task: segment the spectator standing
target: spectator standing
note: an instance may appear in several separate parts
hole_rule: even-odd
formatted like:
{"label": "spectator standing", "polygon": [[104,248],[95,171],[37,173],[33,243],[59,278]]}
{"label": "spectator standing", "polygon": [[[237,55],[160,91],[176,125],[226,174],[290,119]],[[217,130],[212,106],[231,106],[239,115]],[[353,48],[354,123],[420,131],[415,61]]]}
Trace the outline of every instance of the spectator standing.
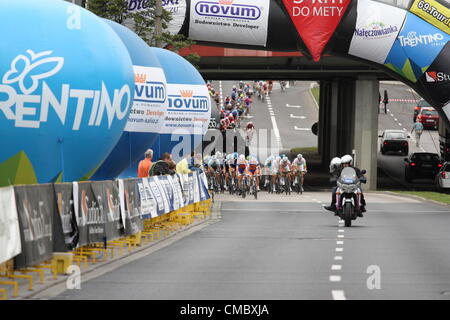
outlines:
{"label": "spectator standing", "polygon": [[138,169],[138,177],[140,178],[144,178],[149,177],[149,173],[151,168],[153,164],[151,160],[152,160],[153,155],[153,151],[152,149],[148,149],[145,153],[145,158],[139,162]]}
{"label": "spectator standing", "polygon": [[383,101],[384,105],[384,111],[386,115],[387,113],[387,105],[389,102],[389,100],[387,90],[384,90],[384,97]]}
{"label": "spectator standing", "polygon": [[165,152],[161,158],[151,167],[150,172],[150,176],[165,175],[171,174],[171,172],[174,172],[174,169],[170,169],[170,166],[174,167],[171,154],[167,152]]}
{"label": "spectator standing", "polygon": [[416,122],[415,122],[411,131],[411,134],[414,130],[416,142],[416,146],[419,147],[419,143],[423,129],[424,128],[422,123],[421,123],[419,119],[416,119]]}

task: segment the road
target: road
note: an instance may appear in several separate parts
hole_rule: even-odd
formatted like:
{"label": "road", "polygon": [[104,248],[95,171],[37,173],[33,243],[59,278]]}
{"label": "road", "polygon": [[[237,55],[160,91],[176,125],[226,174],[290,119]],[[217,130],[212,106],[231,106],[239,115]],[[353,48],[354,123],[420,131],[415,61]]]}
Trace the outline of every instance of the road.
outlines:
{"label": "road", "polygon": [[81,290],[69,290],[54,299],[132,299],[171,300],[222,299],[226,300],[247,299],[279,299],[283,300],[298,299],[450,299],[445,292],[450,291],[450,250],[449,243],[450,217],[448,207],[377,193],[367,194],[368,210],[365,217],[357,220],[352,228],[343,228],[337,217],[322,209],[322,204],[329,202],[329,193],[306,193],[302,196],[285,196],[261,194],[259,201],[242,200],[229,196],[220,196],[222,201],[222,220],[149,255],[82,284]]}
{"label": "road", "polygon": [[[390,129],[405,130],[411,137],[409,145],[409,152],[430,152],[439,153],[439,139],[437,130],[424,130],[421,138],[419,147],[416,147],[414,136],[411,132],[413,121],[413,111],[415,103],[410,101],[419,99],[418,95],[408,87],[402,84],[380,84],[380,91],[383,96],[383,90],[388,90],[388,94],[390,101],[387,107],[388,111],[387,114],[380,113],[379,118],[379,133],[381,134],[383,130]],[[433,181],[429,179],[419,179],[415,180],[411,183],[406,182],[404,176],[405,163],[404,160],[405,156],[395,155],[396,154],[382,155],[378,150],[378,165],[383,171],[403,188],[428,189],[434,189]]]}
{"label": "road", "polygon": [[[318,121],[318,107],[310,91],[311,85],[315,82],[297,82],[283,93],[280,89],[278,82],[274,82],[274,90],[267,101],[262,101],[255,97],[251,112],[252,118],[245,121],[252,121],[260,132],[253,142],[251,149],[252,153],[257,154],[262,161],[271,153],[298,147],[317,147],[317,137],[311,133],[311,126]],[[379,134],[388,129],[398,129],[409,133],[411,137],[409,145],[410,152],[432,152],[439,153],[439,139],[437,130],[425,130],[422,136],[419,147],[416,147],[416,142],[411,132],[414,106],[416,101],[420,98],[415,92],[405,85],[398,82],[385,82],[380,84],[380,91],[383,96],[384,89],[388,91],[390,101],[387,107],[387,114],[379,113]],[[388,178],[388,184],[384,187],[405,189],[410,188],[428,190],[434,190],[433,181],[428,179],[419,179],[407,184],[404,178],[405,156],[392,154],[381,155],[378,144],[378,166]],[[223,98],[230,94],[233,85],[238,85],[238,81],[213,81],[215,88],[221,88]],[[267,135],[265,130],[270,131]],[[384,108],[380,108],[382,112]]]}

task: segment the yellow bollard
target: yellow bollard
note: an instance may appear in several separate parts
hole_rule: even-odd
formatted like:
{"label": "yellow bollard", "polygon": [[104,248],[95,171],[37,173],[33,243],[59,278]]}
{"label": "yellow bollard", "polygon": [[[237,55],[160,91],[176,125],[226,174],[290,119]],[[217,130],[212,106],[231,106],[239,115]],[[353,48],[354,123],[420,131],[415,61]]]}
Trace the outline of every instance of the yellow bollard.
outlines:
{"label": "yellow bollard", "polygon": [[44,270],[36,268],[28,268],[26,269],[19,269],[18,271],[22,273],[22,274],[29,273],[38,273],[40,277],[40,283],[43,284],[44,284],[44,279],[45,275]]}
{"label": "yellow bollard", "polygon": [[4,288],[0,288],[0,300],[7,300],[7,296],[6,289]]}
{"label": "yellow bollard", "polygon": [[52,261],[52,265],[56,272],[60,274],[66,274],[68,267],[73,264],[74,259],[74,255],[71,253],[67,253],[63,252],[59,253],[60,252],[55,252],[53,255]]}
{"label": "yellow bollard", "polygon": [[13,296],[14,298],[18,296],[19,286],[18,282],[16,281],[1,281],[0,279],[0,285],[4,285],[13,286]]}

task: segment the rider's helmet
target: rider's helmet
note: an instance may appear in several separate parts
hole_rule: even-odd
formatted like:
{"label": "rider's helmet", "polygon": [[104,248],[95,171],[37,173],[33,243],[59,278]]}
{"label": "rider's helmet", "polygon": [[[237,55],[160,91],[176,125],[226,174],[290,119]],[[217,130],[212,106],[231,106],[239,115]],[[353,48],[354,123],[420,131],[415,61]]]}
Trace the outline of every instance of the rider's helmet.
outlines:
{"label": "rider's helmet", "polygon": [[251,122],[248,122],[246,127],[247,129],[251,129],[255,127],[254,126],[253,122],[249,121]]}
{"label": "rider's helmet", "polygon": [[287,162],[288,161],[288,157],[287,156],[283,156],[282,160],[283,162]]}
{"label": "rider's helmet", "polygon": [[236,152],[235,151],[232,155],[233,160],[234,159],[238,159],[239,154]]}
{"label": "rider's helmet", "polygon": [[240,154],[238,160],[239,161],[241,162],[245,161],[245,155],[244,154]]}
{"label": "rider's helmet", "polygon": [[332,159],[330,163],[330,172],[333,172],[340,167],[342,162],[341,159],[342,158],[336,157]]}
{"label": "rider's helmet", "polygon": [[351,166],[353,163],[353,158],[349,155],[344,155],[341,159],[341,163],[344,164],[349,164]]}
{"label": "rider's helmet", "polygon": [[275,159],[278,163],[279,162],[281,161],[281,157],[280,156],[276,156]]}
{"label": "rider's helmet", "polygon": [[232,113],[231,112],[228,116],[228,117],[230,121],[234,121],[234,117]]}
{"label": "rider's helmet", "polygon": [[302,160],[303,157],[302,154],[298,154],[297,157],[298,160]]}
{"label": "rider's helmet", "polygon": [[222,153],[219,151],[217,151],[215,155],[216,158],[218,159],[222,159]]}

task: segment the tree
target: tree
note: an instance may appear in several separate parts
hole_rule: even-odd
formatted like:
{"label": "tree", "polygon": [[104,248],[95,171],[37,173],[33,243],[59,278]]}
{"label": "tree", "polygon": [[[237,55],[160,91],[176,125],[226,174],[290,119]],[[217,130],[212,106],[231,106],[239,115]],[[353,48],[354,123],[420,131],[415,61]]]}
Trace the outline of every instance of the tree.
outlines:
{"label": "tree", "polygon": [[[87,9],[99,16],[116,22],[130,28],[150,46],[156,47],[155,17],[156,13],[156,0],[148,0],[140,3],[145,3],[145,8],[132,12],[128,12],[128,0],[89,0],[87,3]],[[160,40],[167,44],[166,48],[177,53],[183,48],[192,46],[195,42],[187,38],[183,35],[178,34],[174,35],[166,31],[173,15],[168,11],[163,9],[162,17],[162,25],[163,31]],[[198,63],[200,58],[197,54],[191,54],[184,57],[195,66],[198,67]]]}

